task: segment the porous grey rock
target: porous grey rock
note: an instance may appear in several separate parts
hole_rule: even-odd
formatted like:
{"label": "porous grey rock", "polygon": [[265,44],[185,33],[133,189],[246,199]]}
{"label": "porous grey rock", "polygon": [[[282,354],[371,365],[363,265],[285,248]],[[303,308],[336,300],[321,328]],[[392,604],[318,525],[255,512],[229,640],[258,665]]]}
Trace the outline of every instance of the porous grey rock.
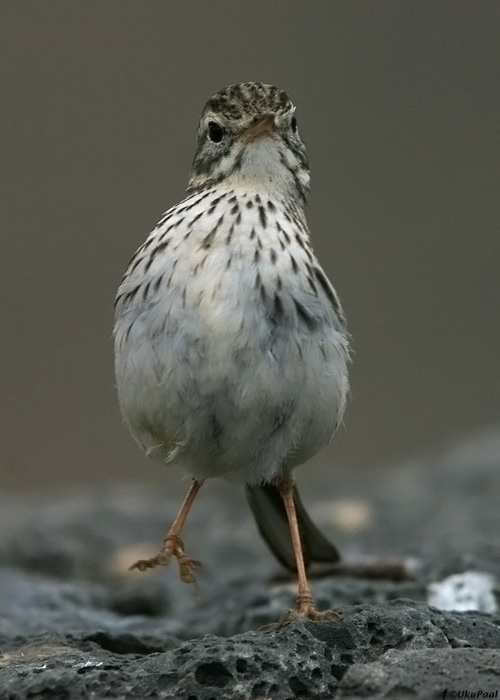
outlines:
{"label": "porous grey rock", "polygon": [[[31,641],[13,640],[0,659],[0,687],[4,697],[14,700],[36,697],[87,698],[91,697],[188,699],[193,700],[244,700],[248,698],[272,698],[278,700],[293,700],[300,697],[325,700],[339,693],[338,697],[401,697],[402,690],[430,695],[438,689],[467,687],[482,680],[482,688],[491,688],[498,678],[500,626],[484,615],[441,613],[403,600],[387,606],[359,606],[343,610],[339,621],[294,623],[226,638],[209,635],[182,643],[177,640],[145,633],[95,630],[84,634],[35,636]],[[467,679],[468,668],[476,671]]]}
{"label": "porous grey rock", "polygon": [[339,700],[354,700],[358,698],[368,698],[380,700],[392,698],[418,698],[425,700],[464,697],[496,698],[498,694],[500,671],[500,649],[452,648],[440,649],[424,649],[411,651],[389,650],[373,663],[353,664],[343,678],[336,696]]}
{"label": "porous grey rock", "polygon": [[338,469],[331,489],[344,504],[356,497],[370,516],[342,521],[335,502],[320,500],[330,476],[324,475],[322,485],[306,482],[304,494],[314,517],[348,555],[411,556],[417,564],[413,580],[390,580],[321,576],[313,580],[319,608],[338,608],[341,618],[330,622],[275,625],[282,612],[293,604],[294,586],[287,578],[269,579],[276,566],[256,534],[239,492],[228,485],[207,485],[186,529],[186,549],[205,564],[196,588],[183,585],[174,570],[162,569],[145,575],[126,571],[129,562],[154,550],[178,504],[181,490],[165,494],[151,487],[118,487],[106,490],[80,490],[53,495],[2,495],[0,510],[0,699],[55,698],[173,698],[180,700],[213,700],[257,698],[291,699],[441,697],[444,690],[496,689],[499,685],[500,618],[498,614],[443,612],[426,605],[427,585],[448,575],[475,569],[500,580],[500,513],[497,505],[500,482],[500,441],[494,432],[432,460],[364,474]]}

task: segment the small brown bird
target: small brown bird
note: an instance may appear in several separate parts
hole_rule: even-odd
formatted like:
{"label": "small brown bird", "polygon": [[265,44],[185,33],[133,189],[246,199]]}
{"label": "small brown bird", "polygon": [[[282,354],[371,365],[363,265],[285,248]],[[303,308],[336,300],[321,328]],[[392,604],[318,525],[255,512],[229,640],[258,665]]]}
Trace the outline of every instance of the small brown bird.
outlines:
{"label": "small brown bird", "polygon": [[311,247],[304,209],[309,188],[309,170],[305,146],[299,134],[295,108],[285,92],[273,86],[250,82],[230,86],[212,96],[203,109],[198,129],[198,142],[185,199],[167,211],[132,259],[116,296],[114,337],[116,378],[121,409],[129,430],[148,455],[164,463],[176,464],[193,477],[192,485],[158,555],[133,565],[141,570],[168,563],[173,556],[178,559],[182,580],[192,581],[198,562],[186,556],[180,534],[189,510],[204,480],[213,476],[243,483],[259,530],[279,561],[298,574],[298,595],[294,615],[316,619],[332,614],[316,612],[305,569],[309,561],[338,561],[338,552],[311,522],[294,487],[293,470],[327,445],[343,416],[348,390],[348,341],[341,304]]}

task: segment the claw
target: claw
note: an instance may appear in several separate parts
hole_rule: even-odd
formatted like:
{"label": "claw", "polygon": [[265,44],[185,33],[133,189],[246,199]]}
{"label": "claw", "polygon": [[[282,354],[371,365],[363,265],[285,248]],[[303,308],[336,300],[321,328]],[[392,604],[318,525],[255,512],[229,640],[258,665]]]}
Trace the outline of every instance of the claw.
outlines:
{"label": "claw", "polygon": [[202,566],[201,562],[192,558],[187,557],[186,555],[176,557],[178,560],[180,579],[185,583],[193,583],[196,581],[194,573],[196,570],[201,568]]}

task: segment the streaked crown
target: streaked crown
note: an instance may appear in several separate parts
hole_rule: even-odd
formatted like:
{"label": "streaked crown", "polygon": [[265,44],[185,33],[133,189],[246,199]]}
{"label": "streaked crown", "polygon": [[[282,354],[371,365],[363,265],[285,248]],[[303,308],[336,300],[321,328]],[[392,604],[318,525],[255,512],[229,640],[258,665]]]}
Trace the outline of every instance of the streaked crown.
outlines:
{"label": "streaked crown", "polygon": [[207,115],[219,116],[235,123],[239,122],[245,125],[254,118],[269,112],[280,114],[292,113],[296,110],[286,92],[274,86],[255,82],[232,84],[211,97],[206,104],[202,113],[201,119]]}

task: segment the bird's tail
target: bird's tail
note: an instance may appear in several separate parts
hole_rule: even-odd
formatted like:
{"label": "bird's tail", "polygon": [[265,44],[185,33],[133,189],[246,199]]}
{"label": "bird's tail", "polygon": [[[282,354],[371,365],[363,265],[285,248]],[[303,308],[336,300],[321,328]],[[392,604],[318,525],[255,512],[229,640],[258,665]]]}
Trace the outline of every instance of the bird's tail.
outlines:
{"label": "bird's tail", "polygon": [[[278,560],[289,570],[295,572],[296,565],[286,511],[282,498],[276,485],[275,484],[246,485],[246,496],[261,535]],[[311,520],[299,496],[295,485],[293,493],[305,565],[314,561],[319,562],[336,562],[340,560],[340,555],[337,549],[320,531]]]}

